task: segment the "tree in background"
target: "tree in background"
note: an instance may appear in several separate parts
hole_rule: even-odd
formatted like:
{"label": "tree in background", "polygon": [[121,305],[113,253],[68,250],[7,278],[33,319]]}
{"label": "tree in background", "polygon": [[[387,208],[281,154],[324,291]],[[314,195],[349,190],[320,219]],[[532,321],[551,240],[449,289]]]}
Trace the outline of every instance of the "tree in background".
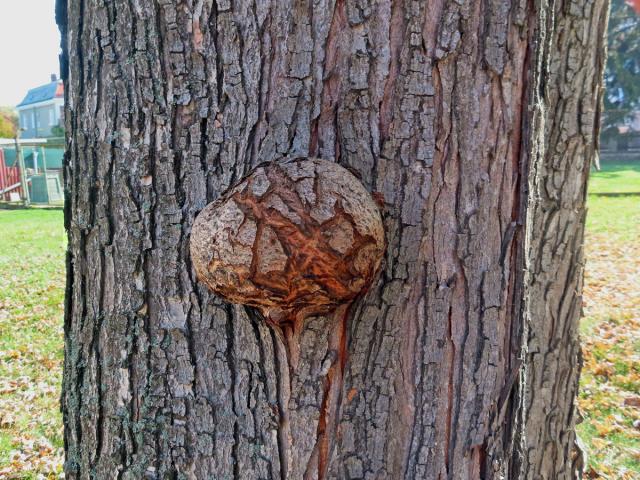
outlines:
{"label": "tree in background", "polygon": [[640,0],[636,0],[632,3],[624,0],[612,0],[608,34],[608,56],[605,75],[606,94],[604,98],[605,110],[603,131],[622,123],[634,112],[640,110],[640,83],[638,79],[640,75],[640,16],[634,10],[640,11]]}
{"label": "tree in background", "polygon": [[18,125],[18,119],[17,114],[13,108],[9,107],[0,107],[0,138],[13,138],[15,137]]}

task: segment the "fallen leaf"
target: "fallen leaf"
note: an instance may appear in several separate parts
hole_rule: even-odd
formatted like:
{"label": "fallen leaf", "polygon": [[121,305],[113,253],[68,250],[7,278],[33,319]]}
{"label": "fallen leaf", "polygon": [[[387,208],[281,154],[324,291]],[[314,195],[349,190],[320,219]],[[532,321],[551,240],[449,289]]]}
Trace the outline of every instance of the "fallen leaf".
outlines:
{"label": "fallen leaf", "polygon": [[640,408],[640,397],[636,396],[632,397],[628,397],[624,399],[624,406],[627,406],[636,408]]}

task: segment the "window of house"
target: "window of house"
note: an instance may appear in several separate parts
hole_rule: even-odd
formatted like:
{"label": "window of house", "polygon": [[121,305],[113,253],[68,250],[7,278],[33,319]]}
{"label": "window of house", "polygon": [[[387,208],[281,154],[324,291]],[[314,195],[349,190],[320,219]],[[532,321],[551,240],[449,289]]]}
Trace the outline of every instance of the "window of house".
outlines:
{"label": "window of house", "polygon": [[49,124],[50,126],[54,126],[55,124],[55,113],[54,108],[50,108],[49,111]]}
{"label": "window of house", "polygon": [[28,123],[28,115],[27,113],[23,113],[21,116],[21,124],[22,128],[27,129],[29,128]]}

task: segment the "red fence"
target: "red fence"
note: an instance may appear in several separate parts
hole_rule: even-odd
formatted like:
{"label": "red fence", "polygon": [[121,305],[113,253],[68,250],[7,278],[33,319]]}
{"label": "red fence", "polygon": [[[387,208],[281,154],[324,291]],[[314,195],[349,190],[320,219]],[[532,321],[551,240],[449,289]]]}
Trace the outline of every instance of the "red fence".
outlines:
{"label": "red fence", "polygon": [[[4,200],[6,201],[10,200],[10,192],[14,192],[19,194],[21,199],[23,195],[22,188],[20,184],[20,178],[19,169],[17,166],[9,167],[6,166],[2,149],[0,147],[0,200]],[[17,187],[13,188],[12,187],[17,184]]]}

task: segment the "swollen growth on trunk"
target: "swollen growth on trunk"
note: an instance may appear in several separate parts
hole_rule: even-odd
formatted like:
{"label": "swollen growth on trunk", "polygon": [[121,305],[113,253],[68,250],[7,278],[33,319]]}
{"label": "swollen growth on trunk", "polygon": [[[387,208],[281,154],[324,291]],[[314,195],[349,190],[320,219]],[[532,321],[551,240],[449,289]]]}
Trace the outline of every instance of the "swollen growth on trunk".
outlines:
{"label": "swollen growth on trunk", "polygon": [[197,274],[212,290],[231,302],[257,307],[266,319],[275,324],[298,324],[308,316],[328,313],[341,305],[349,304],[370,285],[381,261],[384,249],[384,234],[381,216],[371,196],[352,174],[335,163],[317,159],[296,159],[283,162],[272,162],[258,168],[201,212],[194,223],[191,235],[191,257]]}

